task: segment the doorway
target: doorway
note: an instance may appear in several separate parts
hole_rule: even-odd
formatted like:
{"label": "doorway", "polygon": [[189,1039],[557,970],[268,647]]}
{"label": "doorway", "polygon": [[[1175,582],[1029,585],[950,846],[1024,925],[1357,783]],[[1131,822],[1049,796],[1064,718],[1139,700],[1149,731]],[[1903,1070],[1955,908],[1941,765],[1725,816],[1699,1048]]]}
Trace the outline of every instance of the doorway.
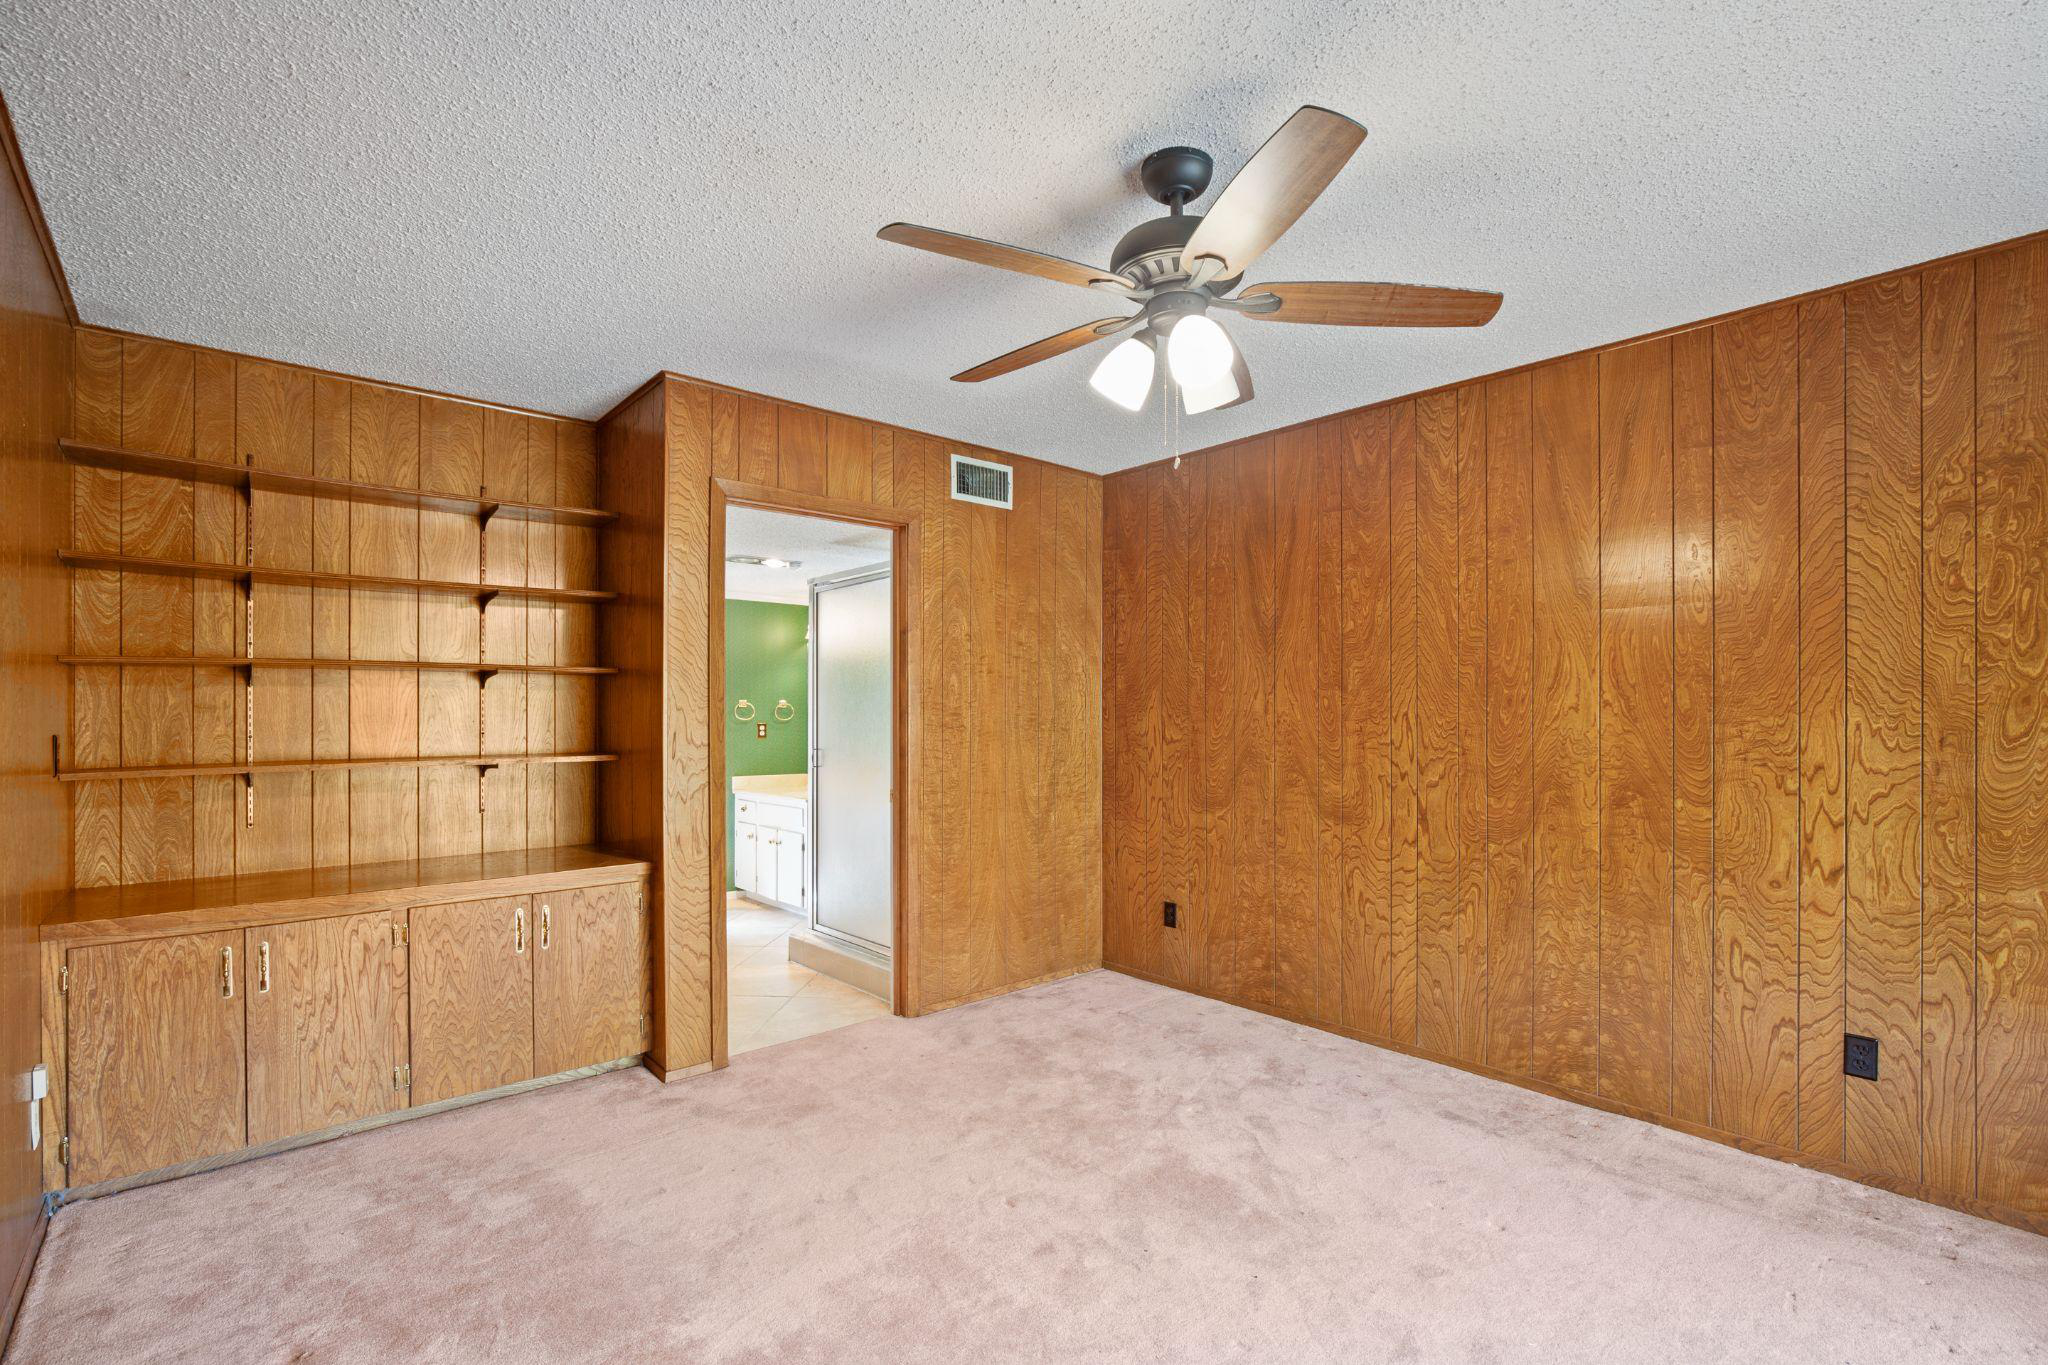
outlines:
{"label": "doorway", "polygon": [[723,509],[723,757],[727,1054],[734,1056],[889,1014],[894,1003],[897,718],[894,535],[892,529],[736,503]]}

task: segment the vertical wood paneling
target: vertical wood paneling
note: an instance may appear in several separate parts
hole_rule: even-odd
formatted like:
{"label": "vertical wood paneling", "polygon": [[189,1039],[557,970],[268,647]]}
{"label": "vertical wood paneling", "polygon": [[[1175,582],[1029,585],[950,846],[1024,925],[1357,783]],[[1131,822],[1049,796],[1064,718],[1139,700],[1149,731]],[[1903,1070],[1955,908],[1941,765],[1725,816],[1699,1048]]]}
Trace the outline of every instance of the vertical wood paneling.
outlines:
{"label": "vertical wood paneling", "polygon": [[[1195,849],[1194,819],[1197,764],[1192,760],[1196,689],[1191,679],[1194,596],[1188,591],[1189,575],[1198,571],[1199,552],[1191,538],[1191,471],[1162,470],[1158,483],[1159,536],[1156,571],[1148,580],[1148,595],[1157,636],[1155,652],[1160,689],[1160,778],[1157,900],[1194,906],[1191,878]],[[1147,904],[1147,922],[1160,925],[1156,970],[1175,979],[1187,979],[1195,965],[1186,918],[1178,929],[1165,929],[1159,907]]]}
{"label": "vertical wood paneling", "polygon": [[[314,394],[311,374],[290,367],[240,358],[236,363],[236,442],[247,462],[259,467],[294,473],[312,473],[314,454]],[[246,810],[237,842],[238,871],[246,872],[306,866],[312,859],[312,787],[309,773],[266,773],[255,776],[253,825]],[[311,758],[312,739],[312,676],[310,670],[266,670],[245,684],[244,744],[244,757],[278,760]],[[312,500],[302,496],[258,491],[250,498],[251,548],[256,564],[296,568],[311,568],[314,545]],[[312,590],[296,585],[259,583],[253,587],[253,651],[260,656],[309,659],[313,651]]]}
{"label": "vertical wood paneling", "polygon": [[1975,262],[1963,262],[1927,271],[1922,278],[1921,498],[1922,522],[1922,714],[1924,895],[1921,979],[1923,1176],[1929,1185],[1954,1196],[1975,1191],[1977,1082],[1975,1033],[1977,846],[1976,619]]}
{"label": "vertical wood paneling", "polygon": [[[1256,442],[1240,449],[1233,463],[1231,573],[1234,661],[1232,685],[1237,708],[1231,758],[1231,826],[1234,880],[1228,927],[1219,924],[1210,944],[1213,980],[1224,993],[1263,1004],[1272,1004],[1275,991],[1275,704],[1276,682],[1275,625],[1276,461],[1271,442]],[[1219,948],[1224,956],[1216,971]]]}
{"label": "vertical wood paneling", "polygon": [[1840,1158],[1846,1144],[1847,1094],[1842,1064],[1846,1001],[1845,810],[1846,641],[1847,637],[1845,321],[1840,295],[1803,302],[1798,309],[1798,666],[1798,1144],[1808,1153]]}
{"label": "vertical wood paneling", "polygon": [[1457,399],[1447,392],[1418,399],[1415,406],[1418,549],[1417,695],[1430,701],[1418,709],[1417,1042],[1432,1051],[1455,1053],[1463,995],[1460,911],[1460,844],[1463,780],[1460,695],[1474,680],[1462,674],[1458,654],[1458,535],[1456,461]]}
{"label": "vertical wood paneling", "polygon": [[1276,1006],[1299,1017],[1327,1018],[1317,983],[1326,960],[1321,942],[1318,899],[1319,831],[1317,802],[1321,763],[1333,735],[1318,729],[1317,694],[1324,690],[1317,669],[1317,615],[1321,595],[1317,572],[1316,427],[1303,425],[1281,433],[1275,439],[1274,464],[1275,557],[1274,564],[1275,639],[1273,862]]}
{"label": "vertical wood paneling", "polygon": [[[190,351],[165,343],[130,338],[123,343],[122,444],[129,448],[182,457],[193,455],[194,366]],[[173,778],[121,782],[122,881],[142,881],[191,876],[192,780]],[[191,762],[191,669],[156,667],[121,668],[121,762],[130,765]],[[193,553],[192,488],[190,482],[129,473],[122,477],[119,536],[123,554],[188,559]],[[149,574],[125,574],[122,582],[121,653],[140,655],[190,654],[193,631],[193,585],[190,580]]]}
{"label": "vertical wood paneling", "polygon": [[2048,807],[2048,728],[2042,720],[2048,689],[2048,473],[2048,242],[2038,241],[1978,258],[1976,286],[1978,633],[1978,1083],[1981,1198],[2034,1212],[2048,1211],[2048,841],[2040,837],[2041,812]]}
{"label": "vertical wood paneling", "polygon": [[1420,623],[1418,466],[1421,455],[1416,402],[1399,402],[1390,407],[1388,428],[1391,585],[1388,662],[1390,728],[1389,747],[1390,835],[1392,853],[1390,872],[1389,1037],[1413,1044],[1418,1033],[1419,859],[1421,845],[1420,690],[1419,627]]}
{"label": "vertical wood paneling", "polygon": [[1919,279],[1907,274],[1853,290],[1846,296],[1847,460],[1846,486],[1847,636],[1846,1014],[1849,1031],[1878,1039],[1880,1054],[1879,1078],[1847,1087],[1847,1157],[1859,1167],[1917,1181],[1920,1177],[1920,1036],[1922,783],[1920,365]]}
{"label": "vertical wood paneling", "polygon": [[1321,687],[1341,690],[1341,979],[1339,1023],[1383,1037],[1391,1030],[1393,929],[1391,871],[1392,795],[1390,783],[1392,548],[1388,413],[1379,410],[1325,424],[1341,455],[1341,578],[1337,604],[1341,667],[1336,676],[1321,678]]}
{"label": "vertical wood paneling", "polygon": [[1696,1124],[1709,1121],[1714,967],[1714,628],[1715,563],[1712,332],[1704,327],[1673,338],[1673,1009],[1673,1114]]}
{"label": "vertical wood paneling", "polygon": [[1598,1086],[1600,881],[1600,469],[1596,401],[1596,364],[1590,357],[1539,368],[1531,377],[1533,465],[1532,565],[1534,733],[1531,758],[1535,788],[1531,855],[1533,1043],[1531,1072],[1555,1084],[1591,1092]]}
{"label": "vertical wood paneling", "polygon": [[[122,345],[120,338],[82,330],[74,333],[73,382],[73,433],[81,439],[115,444],[121,439]],[[122,877],[120,784],[112,782],[80,783],[73,797],[73,880],[80,887],[118,884]],[[72,670],[72,763],[79,767],[115,767],[121,763],[120,669],[91,666]],[[121,651],[122,574],[111,571],[77,571],[72,574],[71,649],[85,655],[118,655]],[[70,545],[77,550],[119,553],[122,474],[112,471],[74,467]]]}
{"label": "vertical wood paneling", "polygon": [[[344,380],[291,366],[81,328],[74,336],[72,435],[101,444],[345,480],[359,478],[532,501],[595,502],[592,428]],[[69,789],[81,886],[377,861],[393,857],[552,845],[560,840],[552,772],[507,765],[490,774],[485,829],[473,769],[258,773],[252,811],[239,776],[81,783]],[[553,686],[518,674],[497,674],[481,712],[476,674],[328,667],[266,668],[73,668],[72,765],[269,760],[555,749]],[[73,468],[73,545],[213,563],[392,573],[476,581],[486,553],[494,584],[561,583],[559,530],[572,530],[584,586],[594,585],[595,532],[499,518],[480,543],[475,517],[258,491],[248,501],[233,487]],[[558,608],[499,601],[481,622],[475,604],[431,594],[257,583],[251,637],[244,587],[228,581],[73,571],[73,653],[223,656],[244,653],[322,661],[426,657],[448,661],[555,662]],[[573,843],[590,839],[595,798],[590,771],[577,769],[567,828]],[[596,651],[593,609],[579,606],[562,658],[590,662]],[[556,429],[585,457],[557,495]],[[576,678],[571,715],[594,718],[594,680]]]}
{"label": "vertical wood paneling", "polygon": [[1601,354],[1598,375],[1601,521],[1600,634],[1600,925],[1600,1093],[1625,1103],[1661,1111],[1670,1104],[1672,1073],[1672,534],[1672,361],[1669,341],[1654,341]]}
{"label": "vertical wood paneling", "polygon": [[1798,487],[1796,311],[1788,306],[1721,324],[1714,329],[1716,476],[1715,728],[1716,732],[1716,959],[1712,1087],[1712,1123],[1737,1135],[1791,1146],[1797,1130],[1798,789],[1797,718],[1798,574]]}
{"label": "vertical wood paneling", "polygon": [[[1194,817],[1193,921],[1216,935],[1185,967],[1163,958],[1150,973],[1358,1036],[1379,1037],[1830,1163],[1879,1183],[2038,1214],[2048,1200],[2048,855],[2033,831],[2048,791],[2048,597],[2048,241],[2031,241],[1220,447],[1186,461],[1188,564],[1171,552],[1183,522],[1115,512],[1164,465],[1108,479],[1105,560],[1147,583],[1149,620],[1188,621]],[[1104,678],[1161,667],[1159,635],[1108,637]],[[1843,1033],[1879,1039],[1879,1080],[1843,1077]],[[1106,723],[1104,769],[1144,759],[1133,728]],[[1136,788],[1174,792],[1177,747]],[[1337,868],[1335,947],[1323,922],[1326,865]],[[1271,931],[1272,978],[1240,967]],[[1344,466],[1333,497],[1316,458],[1328,448]],[[1336,1018],[1328,1016],[1326,954],[1337,962]]]}
{"label": "vertical wood paneling", "polygon": [[1522,1074],[1532,1065],[1534,1017],[1533,981],[1532,828],[1534,815],[1533,574],[1533,394],[1531,376],[1525,373],[1491,381],[1485,386],[1487,451],[1485,521],[1487,662],[1486,751],[1487,816],[1486,829],[1487,946],[1485,1059],[1489,1065]]}

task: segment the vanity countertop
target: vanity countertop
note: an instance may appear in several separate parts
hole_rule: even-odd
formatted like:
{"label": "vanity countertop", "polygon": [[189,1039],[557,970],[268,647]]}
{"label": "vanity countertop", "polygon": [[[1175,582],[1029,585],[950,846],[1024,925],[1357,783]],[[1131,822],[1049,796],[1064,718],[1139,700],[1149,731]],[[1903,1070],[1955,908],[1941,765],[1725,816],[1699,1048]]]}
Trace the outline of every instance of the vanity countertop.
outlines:
{"label": "vanity countertop", "polygon": [[735,776],[730,781],[734,795],[765,800],[804,801],[808,796],[808,776],[804,773]]}

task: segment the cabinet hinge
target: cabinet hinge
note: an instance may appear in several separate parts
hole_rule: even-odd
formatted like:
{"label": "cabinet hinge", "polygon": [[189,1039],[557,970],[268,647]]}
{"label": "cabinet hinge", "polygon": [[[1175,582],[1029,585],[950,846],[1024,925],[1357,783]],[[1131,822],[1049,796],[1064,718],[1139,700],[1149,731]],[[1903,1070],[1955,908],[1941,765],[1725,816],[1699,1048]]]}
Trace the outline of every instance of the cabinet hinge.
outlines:
{"label": "cabinet hinge", "polygon": [[403,947],[409,945],[409,928],[407,924],[400,922],[393,922],[391,926],[392,932],[392,943],[394,947]]}
{"label": "cabinet hinge", "polygon": [[71,1137],[67,1135],[60,1140],[59,1149],[60,1163],[68,1170],[71,1160]]}
{"label": "cabinet hinge", "polygon": [[60,995],[68,995],[70,968],[68,963],[60,966],[59,977],[59,989]]}
{"label": "cabinet hinge", "polygon": [[410,1064],[403,1064],[392,1067],[393,1086],[394,1090],[407,1090],[411,1089],[412,1077]]}

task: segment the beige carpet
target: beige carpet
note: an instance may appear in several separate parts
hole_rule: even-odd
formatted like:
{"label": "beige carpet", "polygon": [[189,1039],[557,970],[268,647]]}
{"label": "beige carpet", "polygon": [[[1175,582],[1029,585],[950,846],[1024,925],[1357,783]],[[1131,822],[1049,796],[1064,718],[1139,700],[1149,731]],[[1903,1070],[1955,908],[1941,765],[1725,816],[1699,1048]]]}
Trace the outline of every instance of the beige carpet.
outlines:
{"label": "beige carpet", "polygon": [[744,1055],[726,1072],[664,1088],[632,1070],[66,1209],[53,1222],[10,1361],[632,1361],[1371,1360],[2014,1361],[2048,1354],[2048,1240],[1132,980],[1101,972],[917,1021],[882,1019]]}

